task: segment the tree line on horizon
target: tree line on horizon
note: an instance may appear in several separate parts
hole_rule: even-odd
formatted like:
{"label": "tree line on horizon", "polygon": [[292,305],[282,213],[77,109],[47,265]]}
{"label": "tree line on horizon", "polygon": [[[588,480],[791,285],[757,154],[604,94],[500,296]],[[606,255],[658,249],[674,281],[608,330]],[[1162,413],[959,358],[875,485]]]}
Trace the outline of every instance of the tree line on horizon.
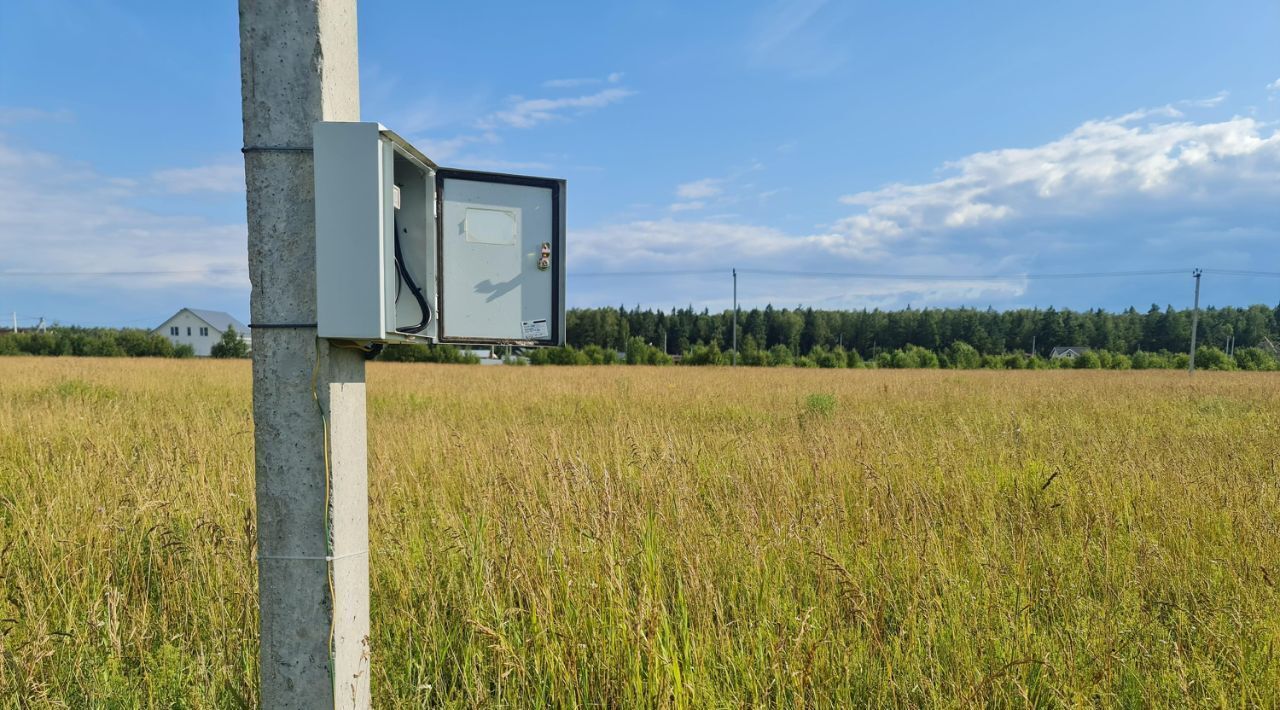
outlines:
{"label": "tree line on horizon", "polygon": [[[1144,313],[1132,307],[1121,312],[1045,308],[1001,311],[964,308],[881,310],[824,310],[809,308],[756,308],[738,311],[738,364],[752,366],[929,368],[934,367],[1011,369],[1070,366],[1086,368],[1135,369],[1182,368],[1187,367],[1192,311],[1154,305]],[[651,364],[719,365],[732,363],[733,313],[683,308],[668,311],[603,307],[568,310],[566,347],[530,349],[511,363],[540,365]],[[1207,369],[1280,370],[1280,362],[1265,344],[1280,332],[1280,306],[1202,308],[1198,328],[1197,366]],[[52,327],[44,332],[0,333],[0,355],[193,357],[190,346],[172,344],[167,338],[139,329]],[[377,359],[391,361],[471,364],[480,361],[476,354],[448,346],[402,345],[389,345]],[[1058,346],[1084,346],[1094,351],[1071,363],[1050,361],[1047,356]],[[215,357],[245,357],[248,348],[233,336],[235,352],[220,342]]]}
{"label": "tree line on horizon", "polygon": [[[1190,342],[1192,310],[1153,305],[1144,313],[1132,307],[1123,311],[1054,309],[1014,309],[934,308],[893,310],[822,310],[810,308],[755,308],[738,312],[738,341],[740,354],[750,349],[770,351],[782,345],[795,357],[807,356],[817,348],[829,350],[839,347],[867,359],[913,345],[940,354],[956,342],[967,343],[981,355],[1030,354],[1047,356],[1055,346],[1080,346],[1128,355],[1143,352],[1187,352]],[[593,346],[623,352],[633,336],[669,355],[681,355],[701,346],[730,350],[733,336],[733,311],[714,312],[686,307],[669,311],[619,308],[577,308],[567,312],[567,344],[577,349]],[[1198,330],[1199,343],[1225,348],[1232,337],[1234,349],[1257,347],[1280,332],[1280,306],[1201,308]]]}
{"label": "tree line on horizon", "polygon": [[[1130,308],[1118,313],[1101,310],[1018,309],[1003,311],[962,308],[842,311],[805,308],[761,308],[738,312],[738,357],[732,353],[733,313],[674,309],[668,312],[626,307],[574,309],[567,314],[567,343],[565,347],[533,350],[527,360],[534,365],[666,364],[711,365],[739,364],[753,366],[1003,369],[1083,368],[1116,369],[1188,368],[1192,311],[1152,306],[1146,313]],[[1280,330],[1280,307],[1255,306],[1202,309],[1198,327],[1197,368],[1220,370],[1278,370],[1280,363],[1268,340]],[[1079,358],[1054,360],[1049,357],[1054,347],[1082,346],[1090,350]]]}

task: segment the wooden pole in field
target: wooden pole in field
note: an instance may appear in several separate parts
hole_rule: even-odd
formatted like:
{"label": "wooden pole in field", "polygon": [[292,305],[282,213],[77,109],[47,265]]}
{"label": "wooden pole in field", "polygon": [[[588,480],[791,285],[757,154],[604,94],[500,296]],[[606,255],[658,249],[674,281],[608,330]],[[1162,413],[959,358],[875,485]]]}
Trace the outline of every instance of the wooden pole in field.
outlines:
{"label": "wooden pole in field", "polygon": [[1201,279],[1202,273],[1201,269],[1197,268],[1193,270],[1193,276],[1195,283],[1193,314],[1190,343],[1189,366],[1189,373],[1194,373],[1195,369],[1196,354],[1199,311],[1199,300]]}
{"label": "wooden pole in field", "polygon": [[369,708],[370,690],[365,365],[362,352],[333,346],[316,335],[315,244],[312,126],[317,120],[359,121],[356,13],[355,0],[239,0],[243,126],[253,341],[253,397],[259,588],[261,706],[265,708]]}
{"label": "wooden pole in field", "polygon": [[737,318],[738,314],[737,291],[737,277],[736,268],[732,269],[733,279],[733,355],[732,364],[736,366],[738,358],[738,347]]}

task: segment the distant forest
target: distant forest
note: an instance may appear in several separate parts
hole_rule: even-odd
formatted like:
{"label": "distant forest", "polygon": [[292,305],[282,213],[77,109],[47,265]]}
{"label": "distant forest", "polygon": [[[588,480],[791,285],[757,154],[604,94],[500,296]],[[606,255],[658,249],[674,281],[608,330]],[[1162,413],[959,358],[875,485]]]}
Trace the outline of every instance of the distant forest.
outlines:
{"label": "distant forest", "polygon": [[[841,311],[769,307],[738,312],[739,364],[756,366],[928,368],[932,367],[1009,369],[1055,367],[1126,369],[1186,368],[1190,341],[1192,312],[1153,306],[1144,313],[1131,308],[1123,312],[1028,309],[1002,311],[967,308]],[[512,364],[554,365],[647,364],[723,365],[732,363],[733,321],[731,311],[713,313],[686,308],[669,311],[618,308],[571,309],[567,314],[567,348],[532,348],[507,360]],[[1280,344],[1280,306],[1203,308],[1198,327],[1197,366],[1206,369],[1280,370],[1274,344]],[[46,332],[0,333],[0,355],[192,357],[193,349],[144,330],[51,326]],[[476,363],[481,359],[473,352],[448,346],[388,345],[377,359],[409,362]],[[1094,351],[1073,361],[1048,361],[1053,347],[1082,345]],[[241,357],[247,353],[233,352],[214,356]]]}
{"label": "distant forest", "polygon": [[[870,359],[911,345],[940,353],[958,341],[969,344],[981,354],[1034,353],[1045,357],[1056,346],[1081,346],[1129,355],[1139,352],[1185,352],[1189,347],[1192,311],[1152,305],[1145,313],[1132,308],[1119,313],[1096,310],[1023,309],[1004,311],[961,308],[841,311],[795,308],[739,310],[738,319],[739,352],[772,350],[780,344],[796,356],[839,347]],[[714,346],[727,351],[732,345],[732,311],[711,312],[690,307],[669,311],[619,308],[571,309],[567,314],[567,342],[578,350],[591,346],[624,352],[633,337],[671,355],[685,354],[701,346]],[[1251,306],[1201,309],[1198,336],[1200,344],[1224,349],[1233,336],[1235,348],[1252,348],[1280,333],[1280,307]]]}

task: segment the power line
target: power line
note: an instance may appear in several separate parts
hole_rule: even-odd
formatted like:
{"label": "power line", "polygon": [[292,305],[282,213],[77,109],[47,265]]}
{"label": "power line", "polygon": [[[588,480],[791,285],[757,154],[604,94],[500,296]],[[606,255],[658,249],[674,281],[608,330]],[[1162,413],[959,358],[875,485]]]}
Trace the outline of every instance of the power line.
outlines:
{"label": "power line", "polygon": [[221,268],[190,270],[159,270],[137,271],[8,271],[0,272],[0,278],[9,277],[37,278],[54,277],[92,276],[97,277],[123,277],[165,275],[194,275],[217,274],[246,273],[248,268]]}
{"label": "power line", "polygon": [[[878,280],[981,281],[1036,280],[1062,280],[1104,278],[1121,278],[1190,274],[1191,269],[1169,269],[1050,273],[970,274],[840,272],[739,268],[739,272],[748,274],[802,278],[841,278]],[[244,267],[176,270],[102,271],[0,271],[0,278],[128,277],[174,275],[243,274],[249,270]],[[719,275],[730,273],[730,268],[714,269],[689,269],[585,272],[569,272],[569,276],[576,278],[630,278]],[[1280,272],[1250,270],[1205,268],[1202,273],[1226,276],[1280,278]]]}
{"label": "power line", "polygon": [[[11,277],[41,278],[46,277],[94,276],[110,277],[125,276],[175,275],[246,273],[248,268],[224,268],[218,269],[169,270],[128,271],[0,271],[0,278]],[[701,269],[695,270],[588,272],[570,272],[569,276],[577,278],[613,277],[636,277],[690,275],[710,275],[727,273],[729,269]]]}
{"label": "power line", "polygon": [[[1191,269],[1168,269],[1101,272],[985,274],[916,274],[857,272],[833,272],[740,268],[738,272],[758,275],[806,278],[846,278],[892,280],[1002,281],[1015,280],[1087,279],[1092,278],[1162,276],[1190,273]],[[729,268],[719,269],[588,272],[570,272],[569,276],[582,278],[603,277],[656,277],[686,275],[722,275],[732,272]],[[1215,269],[1205,271],[1218,273]],[[1250,272],[1262,274],[1267,272]]]}
{"label": "power line", "polygon": [[576,278],[619,277],[635,277],[693,275],[718,275],[728,273],[730,269],[701,269],[699,270],[672,270],[664,271],[660,270],[646,271],[583,272],[569,272],[568,276]]}
{"label": "power line", "polygon": [[[1191,268],[1049,273],[1028,272],[1003,274],[948,274],[926,273],[915,274],[862,272],[833,272],[767,269],[739,268],[737,272],[747,274],[801,278],[841,278],[875,280],[968,281],[1052,280],[1072,280],[1102,278],[1124,278],[1184,275],[1192,273]],[[580,278],[611,277],[625,278],[638,277],[658,277],[692,275],[725,275],[731,272],[730,268],[717,269],[590,272],[570,272],[569,276]],[[1205,268],[1202,273],[1224,276],[1230,276],[1280,278],[1280,272]]]}
{"label": "power line", "polygon": [[1203,273],[1228,276],[1240,276],[1261,277],[1280,278],[1280,272],[1259,271],[1249,270],[1221,269],[1203,269]]}
{"label": "power line", "polygon": [[994,281],[1021,280],[1083,279],[1094,278],[1175,275],[1189,273],[1188,269],[1170,269],[1102,272],[985,274],[902,274],[859,272],[814,272],[758,269],[739,269],[740,272],[761,275],[819,278],[846,278],[896,280]]}

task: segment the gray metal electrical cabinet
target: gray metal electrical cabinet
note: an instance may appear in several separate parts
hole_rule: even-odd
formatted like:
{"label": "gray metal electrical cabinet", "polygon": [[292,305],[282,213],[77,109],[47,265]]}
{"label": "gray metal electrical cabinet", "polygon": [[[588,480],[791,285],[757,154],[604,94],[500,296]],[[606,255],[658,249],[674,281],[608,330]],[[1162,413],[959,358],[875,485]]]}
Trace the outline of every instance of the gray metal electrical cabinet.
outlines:
{"label": "gray metal electrical cabinet", "polygon": [[317,324],[319,337],[367,342],[430,341],[435,335],[436,247],[435,192],[436,165],[398,136],[376,123],[317,122],[313,132],[316,235]]}
{"label": "gray metal electrical cabinet", "polygon": [[565,342],[564,293],[565,181],[555,179],[442,169],[400,137],[376,123],[319,122],[313,132],[315,184],[317,322],[320,337],[361,342],[437,342],[469,344],[554,345]]}

